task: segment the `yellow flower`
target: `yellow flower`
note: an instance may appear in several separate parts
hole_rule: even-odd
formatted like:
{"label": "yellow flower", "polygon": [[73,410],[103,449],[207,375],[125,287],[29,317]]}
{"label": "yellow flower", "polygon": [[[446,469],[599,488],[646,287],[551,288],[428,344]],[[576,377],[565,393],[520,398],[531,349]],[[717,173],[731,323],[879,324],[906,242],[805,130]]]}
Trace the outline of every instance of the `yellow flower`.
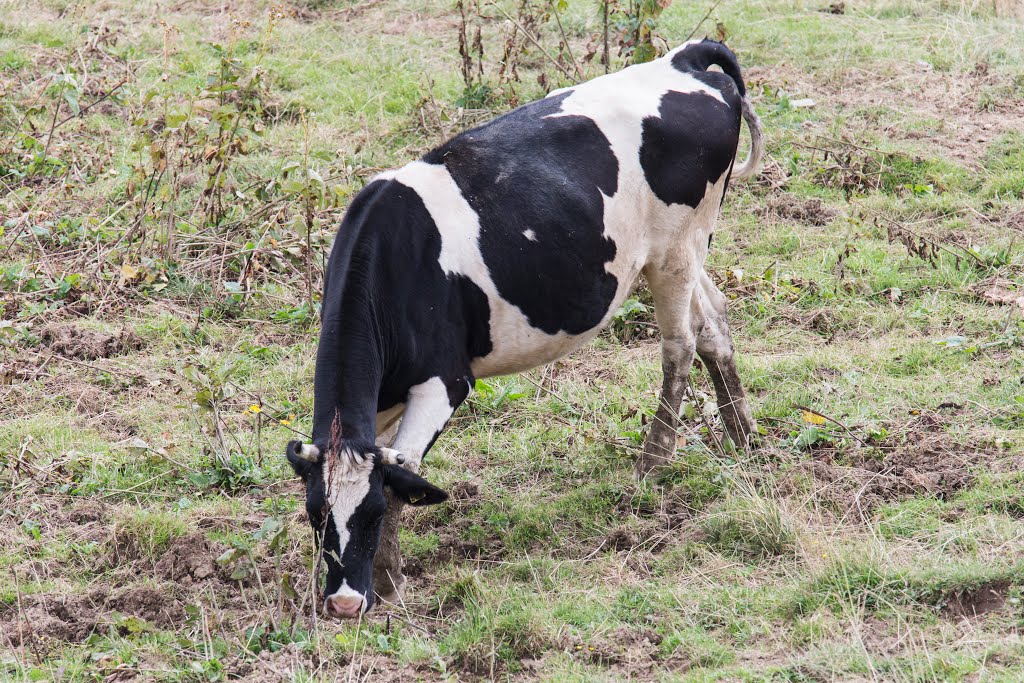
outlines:
{"label": "yellow flower", "polygon": [[283,419],[279,420],[280,425],[289,426],[295,418],[295,414],[289,414],[287,419]]}
{"label": "yellow flower", "polygon": [[261,407],[258,405],[251,405],[247,410],[246,412],[253,414],[258,414],[262,412]]}

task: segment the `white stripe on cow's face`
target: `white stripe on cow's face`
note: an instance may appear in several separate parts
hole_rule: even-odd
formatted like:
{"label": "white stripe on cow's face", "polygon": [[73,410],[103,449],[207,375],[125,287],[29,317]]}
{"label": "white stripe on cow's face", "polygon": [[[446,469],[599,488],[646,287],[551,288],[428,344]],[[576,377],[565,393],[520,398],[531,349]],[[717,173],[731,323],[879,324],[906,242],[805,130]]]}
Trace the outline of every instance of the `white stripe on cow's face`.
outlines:
{"label": "white stripe on cow's face", "polygon": [[343,555],[350,538],[348,523],[357,508],[368,495],[370,484],[370,475],[374,467],[374,458],[344,450],[335,457],[324,457],[323,470],[326,496],[339,538],[338,551],[339,560]]}

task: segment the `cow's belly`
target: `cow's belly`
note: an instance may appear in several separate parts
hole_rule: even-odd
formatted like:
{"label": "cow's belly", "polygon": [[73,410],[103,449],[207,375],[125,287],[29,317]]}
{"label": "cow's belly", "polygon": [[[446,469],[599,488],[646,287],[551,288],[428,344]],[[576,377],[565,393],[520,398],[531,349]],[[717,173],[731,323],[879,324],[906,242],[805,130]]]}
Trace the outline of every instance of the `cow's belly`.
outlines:
{"label": "cow's belly", "polygon": [[[579,334],[569,334],[561,331],[549,334],[531,325],[525,316],[515,307],[503,301],[491,301],[491,337],[493,348],[489,355],[472,360],[471,368],[476,377],[484,377],[513,374],[546,364],[570,354],[583,346],[597,335],[607,324],[614,312],[629,293],[631,287],[627,286],[621,296],[616,296],[599,323],[593,327]],[[635,276],[629,279],[630,284],[635,280]]]}

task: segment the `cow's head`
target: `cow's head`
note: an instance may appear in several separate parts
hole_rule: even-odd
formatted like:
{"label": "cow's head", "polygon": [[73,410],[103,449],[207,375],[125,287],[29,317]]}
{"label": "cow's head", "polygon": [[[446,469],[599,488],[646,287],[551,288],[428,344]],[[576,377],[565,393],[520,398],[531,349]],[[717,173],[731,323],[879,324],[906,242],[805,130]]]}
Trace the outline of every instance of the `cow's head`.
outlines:
{"label": "cow's head", "polygon": [[406,457],[398,451],[345,440],[337,450],[325,454],[316,446],[294,441],[287,445],[287,458],[306,486],[306,508],[316,541],[328,569],[325,592],[324,612],[333,617],[356,618],[371,608],[375,600],[373,588],[373,560],[379,545],[382,521],[388,504],[383,488],[388,487],[398,499],[413,505],[427,505],[441,503],[447,499],[447,494],[416,474],[401,467]]}

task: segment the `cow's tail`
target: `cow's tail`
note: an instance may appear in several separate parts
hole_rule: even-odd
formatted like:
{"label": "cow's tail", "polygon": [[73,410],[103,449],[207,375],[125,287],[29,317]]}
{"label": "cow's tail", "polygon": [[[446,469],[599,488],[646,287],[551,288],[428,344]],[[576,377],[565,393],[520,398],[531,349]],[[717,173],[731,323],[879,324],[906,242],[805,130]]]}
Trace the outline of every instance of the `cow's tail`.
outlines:
{"label": "cow's tail", "polygon": [[748,96],[744,95],[742,101],[742,115],[747,124],[751,139],[751,146],[747,157],[744,162],[733,170],[732,177],[738,179],[749,177],[757,173],[764,151],[764,143],[761,123]]}
{"label": "cow's tail", "polygon": [[681,70],[704,71],[713,64],[719,66],[725,74],[733,80],[742,100],[742,117],[747,123],[751,139],[751,146],[749,154],[743,163],[733,169],[732,178],[745,178],[755,174],[760,164],[764,151],[764,143],[761,123],[749,98],[738,62],[733,52],[723,43],[708,39],[687,43],[672,56],[672,65]]}

